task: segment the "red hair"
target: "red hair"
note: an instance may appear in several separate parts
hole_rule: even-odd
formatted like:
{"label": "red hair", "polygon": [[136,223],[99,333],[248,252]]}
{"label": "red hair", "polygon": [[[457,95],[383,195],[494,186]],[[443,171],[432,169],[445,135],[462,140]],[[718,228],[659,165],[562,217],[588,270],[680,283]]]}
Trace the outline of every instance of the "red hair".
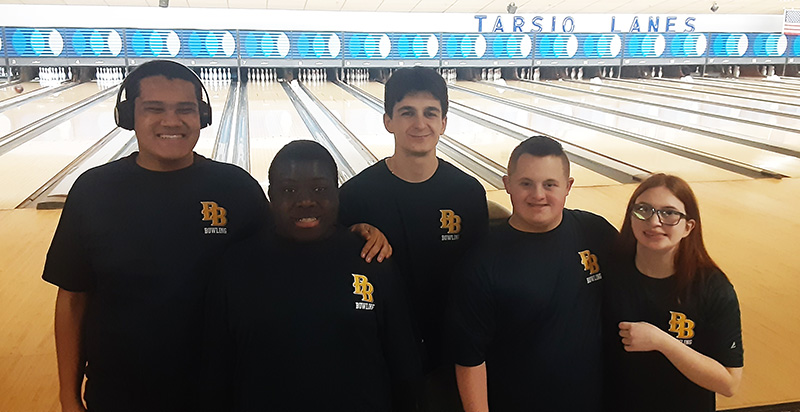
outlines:
{"label": "red hair", "polygon": [[694,280],[705,276],[716,270],[721,272],[718,266],[709,255],[705,247],[702,235],[702,227],[698,203],[694,194],[688,183],[677,176],[659,173],[651,176],[640,184],[633,193],[628,203],[624,220],[617,243],[617,253],[623,259],[628,259],[632,261],[635,257],[637,241],[632,230],[632,208],[638,198],[646,191],[652,188],[665,187],[684,204],[687,220],[691,219],[695,221],[695,226],[688,236],[681,240],[674,258],[675,276],[677,280],[677,288],[676,292],[679,297],[687,294]]}

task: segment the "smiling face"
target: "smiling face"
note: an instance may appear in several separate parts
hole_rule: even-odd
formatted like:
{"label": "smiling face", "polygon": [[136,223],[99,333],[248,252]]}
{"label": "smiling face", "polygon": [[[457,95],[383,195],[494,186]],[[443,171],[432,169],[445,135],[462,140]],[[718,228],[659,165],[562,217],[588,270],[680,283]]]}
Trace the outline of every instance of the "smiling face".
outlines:
{"label": "smiling face", "polygon": [[[690,234],[696,222],[690,218],[680,220],[677,225],[671,226],[660,223],[656,212],[648,220],[642,220],[631,214],[631,227],[637,242],[637,250],[646,249],[651,252],[670,253],[676,251],[681,241]],[[686,214],[685,204],[677,198],[670,190],[663,186],[649,188],[634,200],[636,204],[647,204],[658,210],[673,210]]]}
{"label": "smiling face", "polygon": [[565,203],[573,182],[572,178],[568,177],[563,161],[560,157],[551,155],[539,157],[526,153],[519,156],[511,174],[503,178],[505,188],[511,199],[513,210],[509,223],[517,230],[534,233],[542,233],[552,230],[560,224]]}
{"label": "smiling face", "polygon": [[306,161],[284,160],[271,170],[270,176],[269,197],[277,233],[281,236],[300,242],[319,240],[331,235],[334,231],[338,213],[338,190],[335,177],[330,170],[330,166],[320,161]]}
{"label": "smiling face", "polygon": [[142,79],[139,84],[140,91],[134,102],[134,128],[139,148],[139,152],[136,162],[143,168],[156,171],[172,171],[190,166],[193,161],[193,149],[198,140],[200,132],[200,117],[195,86],[189,81],[181,79],[168,79],[164,76],[150,76]]}
{"label": "smiling face", "polygon": [[391,116],[384,114],[384,123],[386,130],[393,134],[395,139],[395,154],[423,157],[434,153],[440,136],[445,132],[447,120],[442,111],[441,103],[430,92],[419,92],[417,93],[409,94],[395,104]]}

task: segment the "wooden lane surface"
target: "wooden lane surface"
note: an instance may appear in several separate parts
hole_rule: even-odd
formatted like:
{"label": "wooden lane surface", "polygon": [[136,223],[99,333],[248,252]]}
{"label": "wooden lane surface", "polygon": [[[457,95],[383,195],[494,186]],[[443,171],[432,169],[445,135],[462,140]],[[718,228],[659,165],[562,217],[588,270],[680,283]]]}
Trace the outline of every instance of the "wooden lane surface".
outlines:
{"label": "wooden lane surface", "polygon": [[[690,148],[784,174],[790,176],[800,176],[800,159],[766,150],[751,147],[710,137],[692,132],[659,125],[648,120],[638,120],[603,112],[596,109],[587,109],[553,101],[545,98],[533,97],[514,90],[506,90],[501,97],[518,101],[538,102],[550,110],[558,112],[571,111],[574,117],[638,134],[672,145]],[[638,115],[649,119],[669,121],[678,124],[701,125],[724,133],[718,120],[700,115],[690,115],[672,110],[621,101],[614,101],[606,97],[590,96],[585,98],[586,102],[602,107]],[[763,136],[758,139],[770,142],[800,151],[800,133],[792,133],[776,131],[766,126],[760,126],[749,130],[748,125],[726,120],[726,127],[729,131],[738,129],[743,136]],[[509,82],[515,86],[523,84],[523,88],[538,89],[549,95],[583,103],[583,99],[575,97],[579,92],[520,82]],[[488,93],[497,93],[497,89],[488,83],[463,82],[461,86]],[[609,149],[613,146],[622,147],[633,142],[611,143],[620,139],[608,136]],[[656,168],[656,161],[643,164],[640,159],[633,158],[630,162],[639,161],[638,165],[647,169]],[[678,170],[672,173],[684,174]]]}
{"label": "wooden lane surface", "polygon": [[312,140],[312,136],[295,109],[279,82],[266,83],[262,82],[250,82],[247,89],[248,97],[250,140],[249,144],[251,173],[262,185],[266,189],[268,185],[268,168],[277,151],[292,140]]}
{"label": "wooden lane surface", "polygon": [[[680,82],[666,81],[658,79],[636,79],[636,83],[646,85],[645,87],[656,87],[660,90],[665,90],[665,88],[656,86],[665,86],[673,89],[677,88],[695,91],[694,96],[700,95],[704,92],[715,92],[728,94],[730,96],[709,95],[708,99],[729,99],[739,104],[749,98],[756,98],[770,101],[768,103],[761,101],[757,104],[755,102],[753,107],[763,107],[772,110],[779,110],[785,112],[798,114],[800,111],[797,106],[800,102],[798,98],[786,96],[768,95],[762,94],[756,91],[751,91],[737,90],[708,84],[701,81],[695,82]],[[795,106],[787,106],[785,103]]]}
{"label": "wooden lane surface", "polygon": [[[750,109],[755,107],[742,104],[738,101],[729,102],[721,96],[708,95],[714,99],[699,101],[688,101],[687,98],[696,99],[703,99],[699,95],[695,96],[680,89],[646,90],[642,88],[618,89],[587,81],[579,82],[568,82],[548,81],[539,83],[545,85],[552,85],[565,86],[575,90],[590,91],[605,96],[631,98],[636,98],[643,103],[654,103],[698,111],[705,113],[710,113],[790,127],[797,127],[797,120],[787,115],[797,116],[795,114],[772,111],[777,114],[761,113]],[[514,85],[525,85],[530,88],[531,83],[525,82],[513,82]],[[651,94],[650,91],[654,91],[660,94],[668,94],[669,96]],[[735,104],[740,107],[729,107],[722,104]]]}
{"label": "wooden lane surface", "polygon": [[[719,397],[718,406],[722,409],[800,401],[800,388],[796,383],[797,372],[800,368],[800,352],[795,349],[800,337],[800,300],[800,275],[795,248],[800,231],[800,219],[795,206],[800,188],[800,179],[779,180],[747,180],[731,182],[694,182],[693,186],[699,199],[704,219],[706,242],[711,253],[732,280],[740,299],[744,331],[745,365],[743,383],[739,393],[733,398]],[[40,280],[45,254],[59,216],[57,211],[0,210],[0,227],[5,235],[0,238],[0,327],[0,405],[0,411],[57,411],[57,383],[53,336],[53,308],[56,288]],[[594,211],[605,216],[616,226],[620,225],[624,206],[635,185],[618,185],[605,187],[579,187],[572,189],[567,206]],[[502,191],[491,191],[488,197],[510,207],[506,194]]]}
{"label": "wooden lane surface", "polygon": [[[29,93],[38,89],[42,87],[39,83],[29,82],[23,82],[18,84],[5,86],[0,86],[0,103],[4,100],[12,98]],[[23,93],[17,93],[13,88],[18,85],[23,87]]]}
{"label": "wooden lane surface", "polygon": [[42,281],[40,277],[46,253],[60,213],[56,211],[25,210],[0,210],[0,226],[4,235],[0,239],[0,346],[0,411],[17,412],[51,412],[60,411],[57,393],[58,387],[53,332],[53,317],[56,288]]}
{"label": "wooden lane surface", "polygon": [[[590,95],[574,89],[567,90],[542,84],[516,81],[509,81],[508,85],[582,103],[589,103],[595,106],[681,125],[699,126],[719,133],[730,134],[754,141],[774,144],[796,150],[800,150],[800,131],[797,119],[752,112],[706,104],[701,108],[696,103],[677,100],[667,104],[673,107],[696,109],[703,114],[691,114],[677,110],[651,106],[655,99],[642,93],[613,89],[616,95],[629,98],[638,99],[637,103],[619,100],[603,95]],[[770,162],[767,156],[775,154],[769,152],[758,154],[761,150],[755,149],[688,131],[667,127],[660,127],[649,132],[648,136],[729,157],[741,161],[758,165],[759,161]],[[632,120],[626,121],[630,126],[620,126],[623,130],[634,131],[634,126],[640,122]],[[724,114],[731,119],[718,119],[705,114]],[[762,123],[758,125],[744,123],[739,120],[754,120]],[[794,131],[776,130],[773,126],[787,127]],[[569,81],[568,86],[578,85]]]}
{"label": "wooden lane surface", "polygon": [[[458,90],[450,90],[450,99],[475,107],[480,107],[487,112],[514,122],[576,145],[604,154],[618,160],[655,172],[675,173],[684,176],[715,180],[729,180],[744,179],[744,176],[625,139],[580,126],[573,125],[567,122],[499,103]],[[469,82],[466,86],[496,97],[552,110],[557,110],[560,114],[607,126],[618,127],[619,117],[593,111],[588,111],[572,106],[554,103],[547,99],[508,92],[485,85]],[[647,128],[654,129],[659,126],[650,124]]]}
{"label": "wooden lane surface", "polygon": [[67,120],[50,130],[0,156],[0,209],[9,209],[14,208],[87,149],[114,128],[113,111],[115,97],[109,97],[74,117]]}

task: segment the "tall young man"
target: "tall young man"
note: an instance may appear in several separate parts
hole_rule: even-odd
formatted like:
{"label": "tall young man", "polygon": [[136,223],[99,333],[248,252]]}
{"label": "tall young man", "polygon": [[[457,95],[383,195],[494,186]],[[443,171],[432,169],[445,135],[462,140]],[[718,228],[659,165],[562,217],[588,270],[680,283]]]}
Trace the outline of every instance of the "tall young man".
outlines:
{"label": "tall young man", "polygon": [[564,209],[566,198],[573,184],[568,159],[559,143],[548,137],[537,136],[524,141],[512,152],[504,185],[511,198],[513,212],[506,224],[493,227],[484,242],[459,275],[453,289],[453,303],[449,325],[451,332],[450,340],[455,357],[458,386],[466,412],[551,410],[556,411],[599,411],[601,407],[601,288],[603,272],[617,231],[604,218],[584,211]]}
{"label": "tall young man", "polygon": [[488,215],[485,191],[478,181],[436,156],[436,146],[447,125],[448,95],[445,81],[432,69],[416,67],[396,70],[385,84],[384,121],[385,129],[394,135],[395,148],[393,155],[366,169],[342,186],[340,217],[343,223],[367,222],[383,230],[392,245],[395,259],[402,273],[425,357],[426,391],[423,408],[435,411],[445,411],[459,408],[451,362],[443,362],[442,341],[443,313],[448,296],[451,274],[469,247],[486,232]]}
{"label": "tall young man", "polygon": [[207,326],[208,392],[213,400],[205,404],[213,411],[341,411],[388,412],[410,400],[408,390],[419,375],[420,363],[404,293],[391,260],[369,265],[359,256],[363,240],[337,224],[338,196],[336,163],[325,148],[313,141],[295,141],[284,146],[277,154],[269,170],[269,194],[275,227],[275,234],[249,240],[233,247],[219,263],[218,279],[211,291]]}
{"label": "tall young man", "polygon": [[214,162],[192,152],[202,128],[211,122],[211,112],[200,79],[187,67],[171,61],[152,61],[139,66],[123,83],[117,110],[118,125],[135,130],[139,151],[127,157],[87,171],[76,181],[69,195],[47,257],[43,278],[59,287],[56,304],[55,327],[62,411],[84,411],[80,388],[86,375],[85,403],[92,412],[115,411],[189,411],[198,365],[205,280],[201,274],[208,263],[231,243],[249,236],[264,226],[268,218],[268,204],[260,185],[245,171],[233,165]]}

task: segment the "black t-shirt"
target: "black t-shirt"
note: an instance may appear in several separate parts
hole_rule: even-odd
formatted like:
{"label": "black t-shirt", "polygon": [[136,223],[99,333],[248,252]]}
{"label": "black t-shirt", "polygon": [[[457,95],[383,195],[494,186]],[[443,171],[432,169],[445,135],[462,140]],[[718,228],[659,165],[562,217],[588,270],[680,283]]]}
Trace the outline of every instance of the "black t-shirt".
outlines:
{"label": "black t-shirt", "polygon": [[693,281],[690,294],[679,299],[676,293],[676,279],[672,277],[661,279],[650,278],[637,270],[632,259],[614,262],[614,271],[607,277],[604,313],[606,351],[606,402],[608,411],[715,411],[715,394],[693,383],[682,374],[659,352],[625,352],[618,334],[618,324],[622,321],[636,322],[643,321],[658,327],[697,351],[716,360],[726,367],[743,367],[743,353],[739,305],[734,288],[722,272],[714,271]]}
{"label": "black t-shirt", "polygon": [[359,256],[364,240],[340,227],[333,236],[317,242],[297,243],[270,235],[234,246],[221,262],[222,269],[217,273],[218,285],[210,290],[207,335],[207,390],[212,410],[259,411],[387,411],[391,409],[391,392],[419,378],[420,360],[406,303],[392,261],[368,264]]}
{"label": "black t-shirt", "polygon": [[438,168],[432,177],[421,183],[409,183],[393,175],[383,160],[366,169],[343,185],[340,194],[340,222],[346,225],[362,222],[370,223],[382,231],[393,246],[395,260],[403,276],[413,315],[426,349],[426,371],[442,364],[442,332],[444,309],[447,301],[450,278],[467,249],[484,235],[487,227],[488,213],[485,191],[478,181],[440,158]]}
{"label": "black t-shirt", "polygon": [[489,407],[493,412],[508,411],[596,411],[601,409],[602,348],[600,327],[602,288],[611,244],[617,232],[604,218],[587,212],[565,209],[559,226],[547,233],[528,233],[516,230],[507,223],[492,227],[486,240],[455,278],[449,326],[449,342],[458,365],[475,366],[486,363]]}
{"label": "black t-shirt", "polygon": [[43,279],[68,291],[89,293],[85,324],[84,347],[88,362],[85,398],[91,411],[187,411],[186,401],[192,397],[200,352],[198,342],[202,335],[202,301],[206,286],[203,269],[232,242],[248,237],[265,225],[268,218],[268,203],[261,187],[250,175],[236,166],[215,162],[196,155],[194,163],[187,168],[171,172],[155,172],[138,167],[135,154],[85,172],[72,187],[47,256]]}

